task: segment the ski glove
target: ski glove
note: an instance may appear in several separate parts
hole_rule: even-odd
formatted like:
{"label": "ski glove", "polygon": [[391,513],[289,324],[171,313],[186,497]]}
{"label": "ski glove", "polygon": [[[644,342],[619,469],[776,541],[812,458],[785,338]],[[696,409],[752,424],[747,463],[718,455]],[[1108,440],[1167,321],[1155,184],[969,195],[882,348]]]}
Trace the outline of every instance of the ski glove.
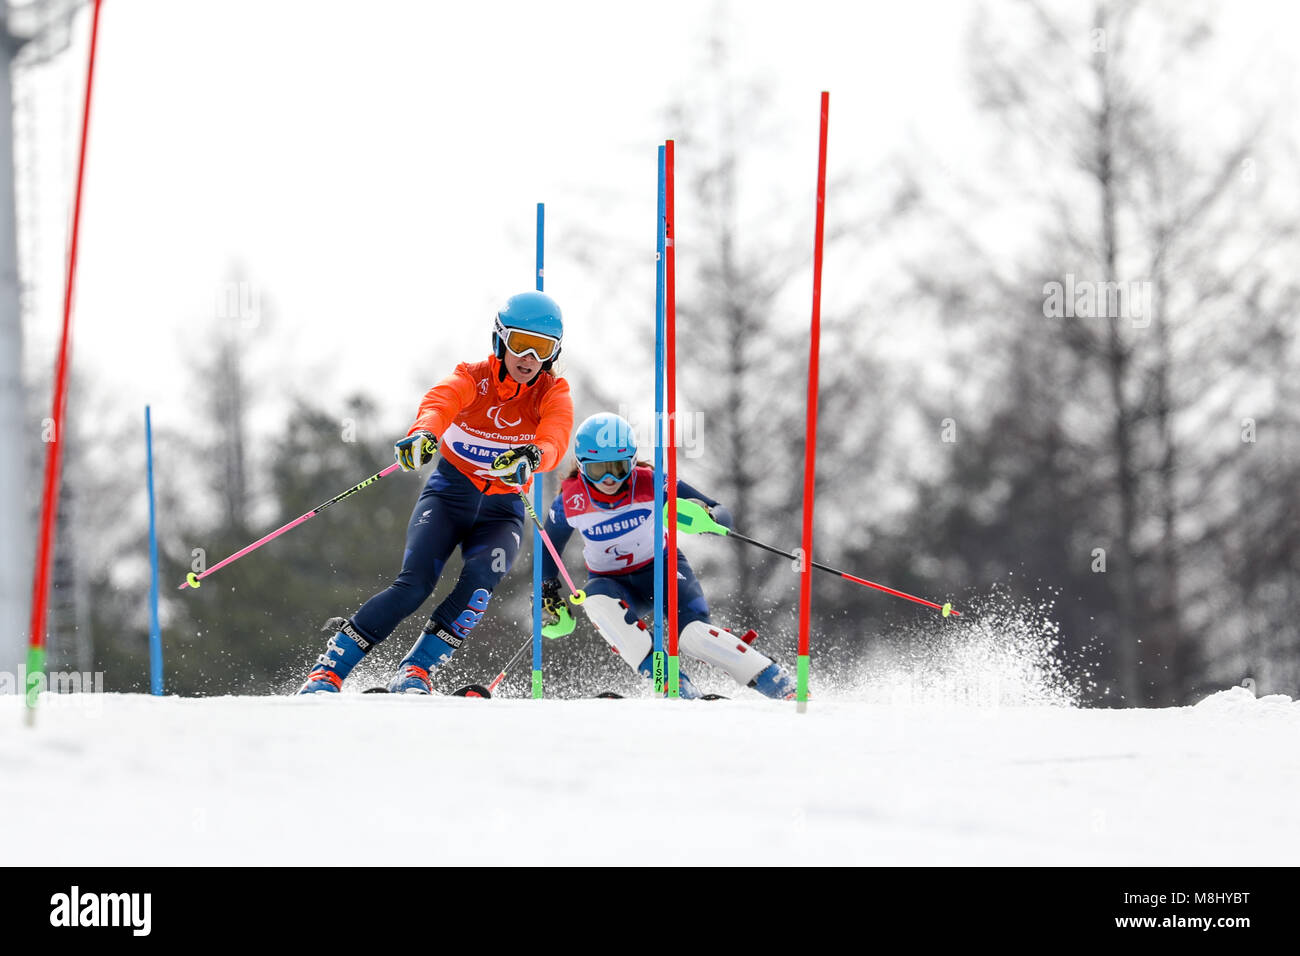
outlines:
{"label": "ski glove", "polygon": [[430,432],[421,431],[395,442],[395,456],[403,471],[410,471],[415,470],[432,461],[437,451],[438,445],[437,440]]}
{"label": "ski glove", "polygon": [[687,499],[702,507],[711,518],[720,525],[727,529],[731,529],[733,525],[733,519],[731,513],[728,508],[720,503],[710,506],[700,499],[696,498]]}
{"label": "ski glove", "polygon": [[543,625],[549,626],[560,622],[559,613],[564,604],[561,594],[561,584],[558,578],[548,578],[542,582],[541,589],[543,601]]}
{"label": "ski glove", "polygon": [[492,470],[495,476],[505,483],[522,488],[528,483],[532,473],[540,465],[542,453],[534,444],[527,444],[516,448],[509,449],[496,457],[492,464]]}

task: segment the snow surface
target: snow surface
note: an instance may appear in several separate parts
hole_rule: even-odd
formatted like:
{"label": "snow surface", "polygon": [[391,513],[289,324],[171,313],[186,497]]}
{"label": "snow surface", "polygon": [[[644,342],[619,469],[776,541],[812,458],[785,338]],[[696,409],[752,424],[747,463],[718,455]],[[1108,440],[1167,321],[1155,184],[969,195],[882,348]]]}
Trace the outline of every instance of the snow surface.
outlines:
{"label": "snow surface", "polygon": [[[0,697],[0,860],[9,865],[328,863],[528,864],[1289,864],[1299,858],[1300,704],[1280,695],[1260,699],[1236,687],[1185,709],[1089,710],[1058,706],[887,704],[817,699],[800,715],[792,704],[749,698],[715,702],[426,698],[361,695],[184,699],[112,694],[44,695],[36,728],[24,727],[20,697]],[[654,820],[667,826],[667,838],[655,839]]]}

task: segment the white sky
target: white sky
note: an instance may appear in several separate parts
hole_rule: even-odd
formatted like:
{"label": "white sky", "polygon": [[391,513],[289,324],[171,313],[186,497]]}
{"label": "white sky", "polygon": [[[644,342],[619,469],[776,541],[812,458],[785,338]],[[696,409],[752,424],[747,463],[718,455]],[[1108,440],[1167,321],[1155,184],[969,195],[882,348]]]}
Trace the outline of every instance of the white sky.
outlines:
{"label": "white sky", "polygon": [[[709,4],[500,3],[496,4],[112,1],[102,14],[79,270],[74,351],[95,361],[123,401],[154,403],[161,420],[192,414],[178,361],[213,310],[217,290],[237,263],[276,318],[269,371],[286,384],[321,390],[364,387],[393,407],[414,409],[420,383],[487,352],[490,317],[499,299],[532,286],[534,204],[546,201],[548,246],[557,249],[574,214],[591,219],[606,196],[622,217],[596,223],[627,247],[646,249],[644,315],[603,315],[585,274],[554,252],[547,260],[548,289],[564,306],[571,349],[600,323],[643,321],[652,330],[656,145],[680,134],[661,119],[667,101],[686,88],[712,11]],[[895,24],[854,4],[803,4],[748,3],[730,33],[740,72],[756,71],[770,81],[797,152],[786,174],[813,196],[819,91],[832,89],[833,166],[848,163],[853,140],[867,162],[893,148],[912,115],[940,115],[958,91],[959,4],[944,2]],[[45,256],[40,314],[28,324],[27,367],[50,362],[59,323],[60,254]],[[77,105],[84,66],[65,77],[61,108]],[[84,40],[67,58],[84,64]],[[679,177],[691,161],[679,154]]]}
{"label": "white sky", "polygon": [[[472,4],[301,0],[110,0],[102,13],[75,317],[75,352],[126,411],[152,401],[156,423],[176,427],[196,415],[183,359],[212,317],[218,290],[239,269],[274,322],[253,330],[254,362],[272,397],[283,387],[329,394],[364,388],[400,419],[454,362],[486,356],[491,312],[505,296],[532,287],[534,204],[547,203],[547,289],[564,307],[569,350],[652,335],[655,146],[684,132],[665,125],[663,107],[690,87],[714,6],[706,3],[506,2]],[[868,168],[918,143],[964,175],[973,175],[987,142],[968,94],[964,43],[974,5],[951,0],[903,4],[734,2],[729,31],[738,75],[763,77],[774,93],[768,124],[783,133],[754,164],[813,208],[819,92],[831,90],[830,176]],[[35,308],[26,321],[28,374],[52,367],[60,314],[63,236],[56,231],[71,204],[45,187]],[[645,248],[645,268],[626,293],[645,306],[638,315],[609,314],[585,269],[560,252],[566,231],[595,225],[618,249]],[[1222,28],[1241,61],[1283,52],[1299,33],[1293,8],[1255,3],[1227,9]],[[39,110],[76,129],[89,15]],[[18,157],[70,175],[74,134],[55,149]],[[679,262],[690,254],[689,209],[679,214]],[[647,392],[653,377],[636,372],[631,386]],[[681,152],[678,176],[689,173],[691,156]]]}

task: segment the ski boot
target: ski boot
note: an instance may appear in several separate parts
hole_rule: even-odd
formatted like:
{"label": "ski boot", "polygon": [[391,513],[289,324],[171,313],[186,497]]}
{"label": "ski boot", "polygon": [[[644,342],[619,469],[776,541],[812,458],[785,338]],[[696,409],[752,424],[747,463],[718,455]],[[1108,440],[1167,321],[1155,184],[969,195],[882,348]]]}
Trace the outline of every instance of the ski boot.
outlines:
{"label": "ski boot", "polygon": [[333,633],[323,654],[317,658],[317,665],[308,675],[298,694],[327,693],[340,693],[342,682],[374,645],[363,637],[347,619],[336,617],[328,620],[322,630],[326,633]]}
{"label": "ski boot", "polygon": [[777,663],[773,662],[749,682],[748,686],[769,698],[783,700],[790,700],[795,698],[797,691],[797,683],[794,677]]}
{"label": "ski boot", "polygon": [[387,689],[389,693],[404,694],[433,695],[433,690],[431,677],[428,670],[415,664],[405,664],[399,667],[398,671],[389,682]]}
{"label": "ski boot", "polygon": [[448,663],[463,640],[454,635],[431,617],[425,626],[419,639],[402,661],[387,687],[388,693],[426,695],[433,695],[432,675]]}

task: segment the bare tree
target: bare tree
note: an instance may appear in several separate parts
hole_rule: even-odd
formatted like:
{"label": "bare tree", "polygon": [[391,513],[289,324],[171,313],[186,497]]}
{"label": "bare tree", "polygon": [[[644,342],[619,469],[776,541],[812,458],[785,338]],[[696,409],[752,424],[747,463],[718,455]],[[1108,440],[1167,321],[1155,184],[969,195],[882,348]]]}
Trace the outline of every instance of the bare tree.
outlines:
{"label": "bare tree", "polygon": [[[692,231],[678,230],[678,288],[679,370],[684,406],[699,415],[707,456],[686,465],[713,494],[730,506],[740,527],[792,550],[798,543],[801,517],[814,207],[794,202],[812,189],[816,158],[815,141],[808,143],[806,181],[787,177],[780,189],[762,181],[747,159],[768,153],[784,136],[774,125],[763,83],[734,73],[725,31],[720,27],[705,39],[706,65],[691,82],[691,93],[670,107],[669,128],[684,131],[678,140],[679,210],[689,204]],[[884,286],[864,263],[876,263],[895,223],[906,215],[910,191],[896,176],[871,171],[834,177],[827,187],[838,213],[827,223],[826,256],[841,256],[855,265],[839,274],[853,277],[852,289],[836,289],[839,306],[824,310],[820,384],[817,555],[824,558],[852,552],[866,539],[877,516],[867,492],[882,467],[879,444],[890,417],[885,412],[894,382],[885,374],[875,346],[886,317],[875,305]],[[788,620],[798,580],[788,563],[739,546],[729,556],[731,593],[718,589],[736,621]],[[836,628],[837,612],[853,599],[843,587],[825,588],[820,581],[816,615],[819,632]]]}
{"label": "bare tree", "polygon": [[[972,43],[976,89],[1026,165],[1009,162],[1004,194],[1031,204],[1040,253],[1016,260],[986,242],[973,241],[971,263],[985,275],[1013,273],[976,296],[991,336],[987,356],[1004,381],[1016,381],[1017,397],[992,404],[1020,420],[1021,442],[1003,453],[1068,465],[1044,471],[1072,504],[1044,521],[1070,520],[1052,533],[1067,543],[1072,587],[1086,593],[1086,575],[1104,571],[1104,603],[1089,610],[1113,655],[1115,685],[1125,702],[1176,702],[1198,670],[1192,659],[1213,628],[1203,611],[1204,530],[1221,521],[1223,497],[1205,495],[1205,482],[1230,468],[1203,438],[1206,423],[1222,423],[1242,378],[1263,373],[1258,351],[1244,344],[1273,329],[1295,307],[1293,284],[1272,258],[1253,252],[1280,245],[1295,248],[1294,208],[1277,216],[1275,198],[1243,188],[1242,165],[1269,148],[1265,122],[1257,118],[1229,142],[1210,143],[1175,122],[1178,90],[1164,78],[1192,68],[1213,37],[1208,20],[1174,9],[1132,2],[1097,3],[1085,19],[1077,9],[1029,3],[978,20]],[[969,272],[954,285],[980,282]]]}

